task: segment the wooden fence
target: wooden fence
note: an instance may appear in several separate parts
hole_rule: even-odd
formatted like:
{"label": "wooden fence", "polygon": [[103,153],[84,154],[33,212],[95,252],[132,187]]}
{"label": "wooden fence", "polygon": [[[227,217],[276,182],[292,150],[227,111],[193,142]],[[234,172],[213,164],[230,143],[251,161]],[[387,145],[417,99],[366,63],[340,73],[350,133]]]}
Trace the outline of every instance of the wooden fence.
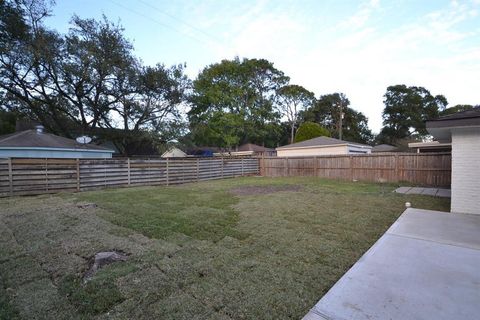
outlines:
{"label": "wooden fence", "polygon": [[81,191],[99,188],[148,185],[168,185],[257,174],[259,173],[259,161],[255,158],[200,158],[142,159],[26,159],[14,158],[12,159],[0,159],[0,197],[16,195],[33,195],[47,193],[54,193],[66,191]]}
{"label": "wooden fence", "polygon": [[260,162],[260,171],[263,176],[271,177],[288,176],[312,176],[352,181],[353,180],[376,182],[406,182],[417,185],[432,186],[450,186],[451,178],[451,155],[447,153],[384,153],[380,154],[358,155],[343,155],[308,157],[274,157],[262,158]]}

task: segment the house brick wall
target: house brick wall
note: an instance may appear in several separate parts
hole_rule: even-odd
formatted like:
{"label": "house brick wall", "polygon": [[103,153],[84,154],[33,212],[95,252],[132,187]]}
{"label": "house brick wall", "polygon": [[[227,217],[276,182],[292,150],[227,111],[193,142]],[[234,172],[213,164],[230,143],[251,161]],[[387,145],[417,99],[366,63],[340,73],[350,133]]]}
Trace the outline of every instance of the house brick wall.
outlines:
{"label": "house brick wall", "polygon": [[472,128],[468,129],[452,129],[452,192],[451,211],[455,212],[476,214],[480,214],[480,128]]}

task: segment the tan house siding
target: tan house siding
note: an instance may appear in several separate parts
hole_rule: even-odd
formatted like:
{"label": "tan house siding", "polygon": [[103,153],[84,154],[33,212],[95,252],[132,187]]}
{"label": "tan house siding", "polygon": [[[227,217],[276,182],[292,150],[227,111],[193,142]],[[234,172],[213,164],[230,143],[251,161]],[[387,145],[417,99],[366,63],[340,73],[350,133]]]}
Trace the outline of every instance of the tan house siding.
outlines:
{"label": "tan house siding", "polygon": [[296,148],[288,149],[277,149],[277,157],[285,157],[308,156],[313,156],[330,155],[347,154],[348,150],[346,145],[337,145],[339,146],[317,147]]}
{"label": "tan house siding", "polygon": [[480,128],[471,128],[469,129],[456,129],[452,130],[452,194],[451,211],[456,212],[476,214],[480,214],[480,137],[479,139]]}

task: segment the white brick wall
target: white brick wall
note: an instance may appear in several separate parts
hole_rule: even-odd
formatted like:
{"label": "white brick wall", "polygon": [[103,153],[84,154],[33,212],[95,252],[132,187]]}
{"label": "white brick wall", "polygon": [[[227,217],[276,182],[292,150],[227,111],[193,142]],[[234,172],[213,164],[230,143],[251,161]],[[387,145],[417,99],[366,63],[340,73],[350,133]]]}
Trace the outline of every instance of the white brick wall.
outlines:
{"label": "white brick wall", "polygon": [[454,212],[480,214],[480,128],[470,128],[468,129],[452,129],[452,194],[451,211]]}

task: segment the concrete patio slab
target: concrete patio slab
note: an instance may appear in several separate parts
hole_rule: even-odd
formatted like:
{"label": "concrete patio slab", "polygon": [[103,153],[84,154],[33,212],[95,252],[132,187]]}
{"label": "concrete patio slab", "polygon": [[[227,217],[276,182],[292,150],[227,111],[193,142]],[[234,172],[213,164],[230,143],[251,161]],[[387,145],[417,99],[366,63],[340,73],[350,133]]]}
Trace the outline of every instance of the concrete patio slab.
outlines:
{"label": "concrete patio slab", "polygon": [[425,188],[417,187],[413,187],[407,192],[405,193],[408,194],[421,194],[423,192]]}
{"label": "concrete patio slab", "polygon": [[400,193],[406,193],[413,187],[400,187],[396,189],[395,192]]}
{"label": "concrete patio slab", "polygon": [[449,189],[438,189],[438,191],[436,195],[438,197],[446,197],[450,198],[451,196],[451,190]]}
{"label": "concrete patio slab", "polygon": [[413,187],[400,187],[393,191],[397,193],[408,194],[418,194],[434,196],[441,197],[451,197],[451,191],[450,189],[438,188],[433,188]]}
{"label": "concrete patio slab", "polygon": [[422,195],[426,195],[435,196],[437,194],[438,190],[437,188],[424,188],[422,192],[421,193]]}
{"label": "concrete patio slab", "polygon": [[456,214],[408,208],[390,228],[329,291],[304,318],[309,320],[382,319],[477,319],[480,312],[480,273],[478,269],[480,262],[480,215]]}

